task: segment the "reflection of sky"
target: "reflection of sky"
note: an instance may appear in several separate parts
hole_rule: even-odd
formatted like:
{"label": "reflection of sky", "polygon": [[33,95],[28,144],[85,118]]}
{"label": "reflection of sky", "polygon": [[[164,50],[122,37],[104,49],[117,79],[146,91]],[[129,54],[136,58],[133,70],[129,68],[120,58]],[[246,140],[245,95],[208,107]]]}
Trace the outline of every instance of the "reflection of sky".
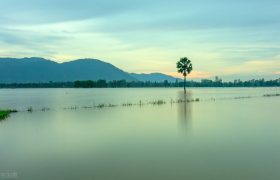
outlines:
{"label": "reflection of sky", "polygon": [[194,61],[196,71],[193,72],[193,77],[206,77],[217,75],[228,77],[254,77],[258,76],[275,77],[280,68],[279,49],[279,1],[274,0],[264,1],[225,1],[218,0],[212,1],[185,1],[181,0],[169,1],[158,1],[136,0],[132,1],[118,0],[100,0],[90,1],[86,0],[78,1],[70,0],[50,1],[36,0],[10,0],[1,2],[0,13],[0,56],[22,57],[27,56],[39,56],[54,59],[61,62],[78,58],[89,57],[102,59],[131,72],[163,72],[175,75],[174,61],[183,56],[187,56]]}

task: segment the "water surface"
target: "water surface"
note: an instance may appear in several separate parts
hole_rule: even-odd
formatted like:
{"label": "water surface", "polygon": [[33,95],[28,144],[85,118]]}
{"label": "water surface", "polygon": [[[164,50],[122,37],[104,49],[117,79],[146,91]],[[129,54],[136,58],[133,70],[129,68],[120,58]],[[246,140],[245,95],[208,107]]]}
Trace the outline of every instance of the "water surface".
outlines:
{"label": "water surface", "polygon": [[[231,180],[242,179],[247,180],[280,179],[279,169],[280,165],[280,123],[278,114],[280,102],[280,97],[263,97],[263,94],[270,94],[279,93],[279,88],[197,88],[189,89],[188,97],[199,98],[200,102],[180,103],[170,103],[170,99],[178,99],[182,97],[179,89],[152,88],[154,89],[8,89],[0,90],[0,108],[19,108],[22,112],[13,114],[6,120],[0,122],[0,174],[15,173],[17,179],[35,180],[60,179],[122,179],[192,179]],[[135,105],[130,107],[96,108],[85,109],[81,107],[100,103],[106,103],[121,104],[125,102],[136,103],[140,101],[147,102],[162,99],[168,103],[161,105]],[[31,113],[23,110],[31,106],[36,110]],[[77,106],[81,108],[75,110],[63,109],[72,106]],[[48,107],[52,109],[44,112],[39,110],[43,107]],[[249,98],[235,98],[237,97],[251,97]]]}

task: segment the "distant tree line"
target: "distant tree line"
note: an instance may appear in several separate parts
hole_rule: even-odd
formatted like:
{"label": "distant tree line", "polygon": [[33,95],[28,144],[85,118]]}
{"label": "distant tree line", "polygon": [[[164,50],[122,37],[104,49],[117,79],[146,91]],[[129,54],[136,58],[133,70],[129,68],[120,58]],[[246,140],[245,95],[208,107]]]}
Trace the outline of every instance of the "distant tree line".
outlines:
{"label": "distant tree line", "polygon": [[[86,81],[64,82],[59,82],[37,83],[11,83],[13,84],[0,83],[0,88],[130,88],[139,87],[137,88],[146,87],[184,87],[184,81],[169,82],[166,80],[162,82],[157,82],[145,81],[147,82],[137,81],[116,80],[112,81],[100,80],[95,81],[90,80]],[[280,78],[278,79],[265,81],[264,79],[250,80],[247,81],[235,80],[232,82],[222,82],[222,80],[216,77],[215,81],[207,79],[200,80],[202,82],[192,81],[186,81],[186,87],[269,87],[280,86]]]}
{"label": "distant tree line", "polygon": [[49,81],[51,82],[41,83],[0,83],[0,88],[73,88],[74,86],[74,82],[53,82]]}

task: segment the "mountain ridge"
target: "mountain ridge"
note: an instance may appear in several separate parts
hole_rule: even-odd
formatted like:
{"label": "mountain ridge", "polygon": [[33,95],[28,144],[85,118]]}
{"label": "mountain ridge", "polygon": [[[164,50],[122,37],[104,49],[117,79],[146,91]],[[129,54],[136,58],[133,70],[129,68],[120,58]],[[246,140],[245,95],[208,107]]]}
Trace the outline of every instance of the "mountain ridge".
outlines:
{"label": "mountain ridge", "polygon": [[94,80],[103,79],[109,81],[115,80],[138,81],[162,81],[162,79],[172,81],[177,78],[163,74],[159,73],[143,74],[129,73],[109,63],[102,60],[97,59],[87,58],[79,59],[61,63],[39,57],[12,58],[0,58],[0,83],[30,83],[51,82],[49,81],[58,82],[68,82],[80,80]]}
{"label": "mountain ridge", "polygon": [[143,82],[147,81],[158,82],[162,82],[166,80],[169,82],[173,82],[180,81],[183,79],[173,77],[162,73],[156,72],[154,73],[147,73],[149,74],[143,73],[130,73],[132,76],[133,77],[139,80],[140,81],[145,81]]}

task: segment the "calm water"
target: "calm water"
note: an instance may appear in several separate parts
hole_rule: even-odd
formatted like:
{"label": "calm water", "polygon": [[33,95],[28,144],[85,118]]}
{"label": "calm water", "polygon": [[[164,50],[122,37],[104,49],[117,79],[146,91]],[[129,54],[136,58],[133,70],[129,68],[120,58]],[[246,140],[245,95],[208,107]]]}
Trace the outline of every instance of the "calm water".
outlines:
{"label": "calm water", "polygon": [[[31,180],[66,179],[117,180],[154,179],[205,180],[280,180],[280,120],[279,115],[280,97],[263,97],[263,94],[271,94],[280,93],[280,88],[197,88],[189,89],[188,97],[199,98],[199,102],[171,104],[171,100],[181,99],[181,89],[172,89],[7,89],[0,89],[0,108],[15,108],[21,110],[0,123],[0,178],[13,178]],[[151,105],[124,107],[82,109],[83,106],[92,106],[100,103],[113,104],[147,102],[161,99],[167,102],[163,105]],[[32,106],[34,110],[32,113],[26,112],[27,108]],[[44,107],[50,108],[50,111],[43,112],[39,110]],[[80,107],[75,110],[64,109],[73,106]],[[248,96],[252,98],[239,98]]]}

